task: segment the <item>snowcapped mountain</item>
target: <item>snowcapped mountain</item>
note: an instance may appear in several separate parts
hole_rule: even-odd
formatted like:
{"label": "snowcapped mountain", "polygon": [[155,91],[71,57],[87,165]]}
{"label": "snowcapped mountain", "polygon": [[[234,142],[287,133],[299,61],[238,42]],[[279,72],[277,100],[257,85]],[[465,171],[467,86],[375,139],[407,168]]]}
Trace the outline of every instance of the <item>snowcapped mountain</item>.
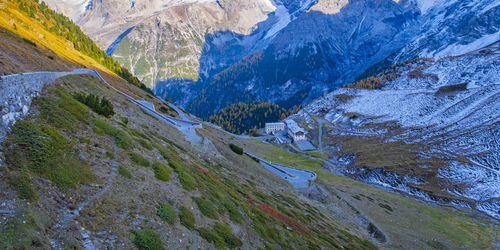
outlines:
{"label": "snowcapped mountain", "polygon": [[[500,218],[500,126],[500,42],[488,47],[458,56],[439,59],[421,58],[395,65],[373,77],[334,91],[314,101],[293,117],[310,125],[313,132],[317,127],[315,119],[325,119],[329,125],[322,137],[325,148],[333,158],[329,171],[344,174],[363,181],[392,188],[426,200],[461,207],[469,207],[482,211],[495,218]],[[382,150],[371,157],[377,147]],[[369,147],[370,151],[363,151],[363,146]]]}
{"label": "snowcapped mountain", "polygon": [[[130,69],[160,96],[174,101],[198,116],[207,117],[218,110],[236,102],[271,101],[287,108],[306,103],[342,85],[367,76],[373,75],[395,63],[405,61],[418,56],[435,58],[466,53],[500,40],[499,0],[434,1],[424,0],[299,0],[258,0],[179,1],[155,0],[122,1],[72,2],[60,0],[49,0],[49,5],[54,6],[72,16],[75,21],[103,47],[119,61]],[[61,7],[69,3],[82,6],[74,13]]]}

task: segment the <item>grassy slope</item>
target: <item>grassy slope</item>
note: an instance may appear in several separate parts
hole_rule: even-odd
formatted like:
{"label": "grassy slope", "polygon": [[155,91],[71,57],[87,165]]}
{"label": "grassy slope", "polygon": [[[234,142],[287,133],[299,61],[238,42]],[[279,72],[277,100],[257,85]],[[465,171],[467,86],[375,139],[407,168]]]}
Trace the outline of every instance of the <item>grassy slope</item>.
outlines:
{"label": "grassy slope", "polygon": [[[26,122],[55,128],[72,142],[82,162],[90,167],[96,177],[64,190],[47,181],[46,176],[58,176],[56,170],[42,175],[33,170],[25,181],[38,196],[29,203],[25,200],[17,199],[19,187],[9,182],[21,172],[18,165],[12,163],[10,152],[6,154],[8,159],[0,183],[4,191],[0,199],[16,208],[9,222],[3,221],[0,236],[0,247],[47,247],[49,238],[65,244],[69,248],[81,246],[80,231],[70,218],[67,227],[61,227],[61,215],[68,209],[73,209],[106,186],[114,159],[121,172],[112,178],[113,182],[105,193],[85,207],[76,218],[85,229],[94,232],[107,232],[96,237],[103,241],[101,247],[112,245],[130,249],[134,244],[164,244],[169,248],[186,248],[192,245],[206,248],[213,246],[199,235],[198,231],[207,232],[201,228],[212,230],[217,223],[228,224],[235,236],[241,240],[244,248],[254,248],[267,246],[273,248],[304,248],[319,245],[327,248],[338,247],[374,248],[372,244],[353,235],[359,233],[354,229],[349,229],[350,233],[322,210],[298,199],[286,183],[267,173],[253,161],[235,154],[226,146],[217,143],[218,148],[207,153],[195,151],[178,131],[145,113],[132,103],[91,76],[68,76],[58,80],[57,87],[50,86],[45,89],[43,97],[35,101]],[[63,123],[61,118],[76,119],[70,108],[73,101],[69,99],[59,105],[60,91],[69,93],[82,92],[104,96],[114,104],[116,115],[107,119],[90,111],[89,115],[80,117],[79,122]],[[187,229],[178,218],[173,224],[162,220],[157,214],[160,203],[171,205],[178,217],[182,207],[188,208],[195,218],[194,229]],[[161,181],[156,175],[154,167],[159,165],[156,160],[171,169],[170,181]],[[216,244],[239,245],[230,232],[222,230],[219,237],[212,235],[203,236],[226,240]],[[56,112],[43,113],[43,104],[49,102],[58,105]],[[132,141],[133,147],[123,147],[114,152],[114,145],[120,141]],[[6,149],[22,135],[16,133],[10,135]],[[16,223],[29,214],[30,225]],[[205,202],[197,204],[192,197],[203,197]],[[132,232],[139,227],[152,230]],[[131,157],[131,152],[138,154],[143,157]],[[141,164],[146,161],[153,164]]]}
{"label": "grassy slope", "polygon": [[68,71],[77,66],[63,59],[51,51],[41,46],[34,46],[21,38],[10,31],[0,27],[0,74],[9,74],[22,72],[41,71]]}
{"label": "grassy slope", "polygon": [[47,48],[63,58],[77,65],[82,65],[90,68],[94,68],[114,75],[114,74],[88,56],[86,56],[74,48],[72,43],[61,37],[57,36],[45,29],[45,27],[38,21],[28,16],[23,12],[19,10],[17,5],[12,2],[2,0],[0,3],[0,26],[14,33],[19,36],[34,42],[38,45]]}
{"label": "grassy slope", "polygon": [[[270,161],[314,171],[319,175],[318,183],[326,188],[331,193],[331,197],[323,202],[330,207],[341,207],[344,211],[340,213],[333,211],[340,218],[344,217],[347,223],[352,223],[352,219],[345,215],[345,211],[350,209],[345,203],[349,203],[373,221],[389,238],[389,243],[384,247],[397,248],[412,246],[418,248],[423,248],[432,246],[436,247],[442,244],[447,247],[454,249],[466,246],[472,249],[488,249],[493,247],[491,243],[495,226],[498,230],[498,224],[489,224],[488,220],[478,219],[456,209],[433,206],[404,197],[399,194],[378,188],[344,177],[331,174],[323,170],[320,161],[311,159],[290,153],[283,149],[254,140],[243,140],[232,137],[225,133],[219,132],[215,129],[210,129],[211,133],[216,134],[227,142],[242,146],[245,150]],[[386,205],[393,211],[383,207]]]}

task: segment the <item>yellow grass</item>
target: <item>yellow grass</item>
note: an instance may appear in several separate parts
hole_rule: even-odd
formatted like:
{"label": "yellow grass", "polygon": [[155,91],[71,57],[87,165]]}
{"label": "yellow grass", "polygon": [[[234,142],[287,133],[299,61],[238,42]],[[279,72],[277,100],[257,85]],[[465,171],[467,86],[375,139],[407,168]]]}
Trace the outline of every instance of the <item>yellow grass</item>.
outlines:
{"label": "yellow grass", "polygon": [[[114,75],[115,74],[91,58],[76,50],[71,42],[62,37],[56,35],[45,29],[45,27],[38,21],[30,17],[23,12],[19,11],[16,5],[10,1],[0,0],[0,26],[1,26],[22,37],[35,42],[39,46],[47,48],[67,60],[86,67],[96,69]],[[45,17],[38,15],[36,16],[43,20]]]}

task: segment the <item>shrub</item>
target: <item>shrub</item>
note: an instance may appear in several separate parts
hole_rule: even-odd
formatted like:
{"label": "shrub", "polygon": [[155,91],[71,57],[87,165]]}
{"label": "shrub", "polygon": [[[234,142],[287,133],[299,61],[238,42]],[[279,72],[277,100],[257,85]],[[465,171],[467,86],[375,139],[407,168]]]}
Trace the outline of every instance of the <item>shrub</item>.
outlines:
{"label": "shrub", "polygon": [[223,238],[229,248],[234,248],[241,247],[242,245],[242,241],[235,236],[229,226],[225,224],[220,223],[216,223],[215,228],[214,228],[216,233]]}
{"label": "shrub", "polygon": [[241,224],[243,219],[243,217],[236,206],[230,202],[225,202],[224,205],[228,212],[230,220],[236,223]]}
{"label": "shrub", "polygon": [[148,229],[143,229],[145,230],[136,231],[132,231],[135,237],[132,242],[133,242],[138,249],[143,250],[161,250],[166,249],[158,233],[152,230]]}
{"label": "shrub", "polygon": [[106,151],[105,155],[110,159],[114,159],[114,157],[115,157],[113,152],[107,151]]}
{"label": "shrub", "polygon": [[122,122],[124,125],[128,125],[129,119],[126,117],[122,117],[120,118]]}
{"label": "shrub", "polygon": [[378,206],[387,210],[391,212],[393,211],[392,207],[387,204],[379,203],[378,202]]}
{"label": "shrub", "polygon": [[133,177],[131,173],[128,169],[123,166],[119,166],[118,171],[119,174],[126,178],[131,179]]}
{"label": "shrub", "polygon": [[114,113],[114,112],[112,103],[104,97],[100,99],[98,96],[91,94],[86,95],[82,93],[74,93],[73,96],[75,99],[84,104],[90,108],[95,112],[108,118],[115,114]]}
{"label": "shrub", "polygon": [[150,162],[145,158],[141,155],[135,152],[131,152],[130,151],[129,156],[132,162],[141,166],[148,167],[150,166]]}
{"label": "shrub", "polygon": [[115,137],[116,143],[117,146],[122,149],[126,150],[134,148],[134,145],[130,137],[129,137],[122,131],[114,127],[104,120],[98,119],[93,119],[94,123],[94,130],[97,134],[102,135],[107,134],[107,135]]}
{"label": "shrub", "polygon": [[131,138],[126,135],[123,131],[119,131],[115,137],[116,141],[116,145],[120,148],[126,150],[133,149],[134,147],[134,145]]}
{"label": "shrub", "polygon": [[101,129],[101,128],[94,126],[93,131],[97,134],[102,136],[106,135],[104,131],[104,130]]}
{"label": "shrub", "polygon": [[195,223],[195,218],[191,211],[187,208],[183,206],[180,209],[180,211],[179,218],[182,225],[191,230],[194,229]]}
{"label": "shrub", "polygon": [[110,136],[117,136],[120,131],[116,128],[112,126],[107,122],[105,120],[97,119],[93,119],[94,125],[96,127],[100,129],[106,134]]}
{"label": "shrub", "polygon": [[460,84],[441,86],[435,94],[437,96],[444,95],[460,91],[464,91],[467,90],[467,83],[462,83]]}
{"label": "shrub", "polygon": [[192,198],[195,202],[203,215],[208,216],[206,217],[218,220],[219,218],[217,211],[217,210],[213,204],[209,201],[203,198],[196,197],[192,197]]}
{"label": "shrub", "polygon": [[77,152],[73,143],[57,130],[45,124],[36,124],[29,121],[19,120],[12,129],[11,134],[6,141],[7,145],[6,158],[9,166],[18,169],[25,169],[42,177],[49,179],[59,188],[64,191],[72,188],[76,188],[76,184],[85,183],[93,180],[95,176],[89,166],[81,163],[78,158]]}
{"label": "shrub", "polygon": [[170,205],[166,204],[160,204],[160,205],[157,211],[157,215],[163,220],[167,222],[172,225],[175,223],[175,219],[176,215],[175,211]]}
{"label": "shrub", "polygon": [[353,112],[345,112],[347,113],[343,113],[343,115],[349,118],[354,119],[359,117],[362,116],[361,114]]}
{"label": "shrub", "polygon": [[187,171],[183,171],[178,173],[180,182],[184,189],[188,191],[190,191],[194,190],[196,186],[196,182],[192,175],[186,172]]}
{"label": "shrub", "polygon": [[149,141],[151,139],[143,133],[135,129],[129,129],[127,130],[130,135],[137,137],[142,138]]}
{"label": "shrub", "polygon": [[242,155],[244,151],[243,150],[242,148],[237,146],[233,144],[231,144],[229,145],[232,151],[240,155]]}
{"label": "shrub", "polygon": [[31,201],[35,201],[38,200],[38,194],[34,187],[33,183],[32,183],[30,174],[29,170],[25,169],[22,169],[19,174],[19,175],[12,178],[12,185],[16,187],[18,190],[18,194],[19,198],[24,199]]}
{"label": "shrub", "polygon": [[87,138],[82,137],[78,139],[80,143],[85,144],[90,144],[91,140]]}
{"label": "shrub", "polygon": [[183,170],[182,165],[182,164],[177,158],[171,157],[167,157],[167,161],[168,161],[170,166],[175,170],[173,171],[180,172]]}
{"label": "shrub", "polygon": [[154,161],[153,164],[153,168],[155,173],[155,177],[159,180],[164,181],[169,181],[170,179],[170,168],[164,164],[158,161]]}
{"label": "shrub", "polygon": [[226,247],[227,246],[223,238],[216,233],[211,229],[205,228],[198,228],[197,230],[202,238],[203,238],[208,242],[213,243],[216,248],[221,249]]}
{"label": "shrub", "polygon": [[23,41],[31,45],[36,47],[37,46],[36,43],[26,38],[22,38]]}
{"label": "shrub", "polygon": [[414,79],[425,78],[425,75],[423,73],[421,68],[420,67],[416,67],[416,68],[408,73],[408,75],[410,79]]}
{"label": "shrub", "polygon": [[41,117],[54,127],[68,130],[72,132],[76,132],[81,122],[87,121],[88,115],[88,109],[83,105],[77,101],[73,99],[73,97],[63,90],[58,89],[53,91],[58,95],[58,98],[50,97],[39,97],[35,98],[33,103],[39,106],[40,113]]}
{"label": "shrub", "polygon": [[145,141],[145,140],[138,138],[136,139],[135,139],[142,147],[146,149],[151,150],[153,149],[153,147],[151,143]]}

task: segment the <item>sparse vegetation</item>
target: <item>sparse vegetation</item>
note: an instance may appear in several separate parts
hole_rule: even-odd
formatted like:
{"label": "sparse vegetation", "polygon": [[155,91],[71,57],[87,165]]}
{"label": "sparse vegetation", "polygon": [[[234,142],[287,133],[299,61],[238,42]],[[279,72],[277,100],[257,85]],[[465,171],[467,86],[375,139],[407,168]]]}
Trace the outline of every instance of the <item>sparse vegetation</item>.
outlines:
{"label": "sparse vegetation", "polygon": [[338,94],[334,96],[336,97],[335,98],[341,103],[346,103],[350,101],[352,99],[356,97],[352,95],[342,94]]}
{"label": "sparse vegetation", "polygon": [[171,225],[173,225],[175,222],[176,214],[174,209],[168,204],[163,203],[161,204],[160,204],[158,209],[157,211],[157,215],[163,220]]}
{"label": "sparse vegetation", "polygon": [[115,137],[116,143],[116,144],[119,148],[127,150],[130,149],[134,148],[134,145],[130,137],[128,137],[126,133],[112,126],[104,120],[103,120],[95,118],[93,119],[94,123],[94,130],[97,134],[104,135],[104,134]]}
{"label": "sparse vegetation", "polygon": [[242,215],[234,204],[230,202],[225,202],[224,205],[228,212],[230,220],[236,223],[241,224],[243,220],[243,216]]}
{"label": "sparse vegetation", "polygon": [[126,168],[123,166],[119,166],[118,171],[119,174],[126,178],[131,179],[133,178],[133,176],[131,172]]}
{"label": "sparse vegetation", "polygon": [[179,218],[182,225],[191,230],[193,230],[195,226],[195,218],[191,211],[187,208],[183,206],[180,209],[180,211]]}
{"label": "sparse vegetation", "polygon": [[118,129],[112,126],[107,122],[104,120],[95,118],[93,119],[94,123],[95,128],[96,127],[105,134],[111,136],[117,136],[117,135],[119,131]]}
{"label": "sparse vegetation", "polygon": [[105,154],[106,156],[106,157],[110,159],[114,159],[114,157],[115,157],[113,152],[108,151],[107,150]]}
{"label": "sparse vegetation", "polygon": [[145,167],[150,167],[150,163],[149,160],[148,160],[140,154],[135,152],[130,152],[129,155],[131,161],[136,164]]}
{"label": "sparse vegetation", "polygon": [[119,131],[115,137],[116,141],[116,145],[120,148],[126,150],[133,149],[134,147],[134,145],[131,138],[126,135],[127,134],[122,131]]}
{"label": "sparse vegetation", "polygon": [[214,228],[216,233],[223,238],[229,248],[235,248],[243,246],[241,240],[236,237],[233,233],[231,229],[228,225],[220,223],[216,223],[215,228]]}
{"label": "sparse vegetation", "polygon": [[353,119],[357,118],[361,116],[361,114],[353,112],[345,112],[347,113],[343,113],[343,115],[351,119]]}
{"label": "sparse vegetation", "polygon": [[38,200],[38,194],[33,183],[31,179],[32,178],[29,170],[27,169],[21,169],[18,174],[12,177],[11,185],[15,186],[18,190],[18,194],[19,198],[24,199],[31,201],[35,201]]}
{"label": "sparse vegetation", "polygon": [[198,197],[192,197],[193,201],[194,200],[202,214],[208,217],[209,218],[218,220],[219,218],[216,207],[208,200]]}
{"label": "sparse vegetation", "polygon": [[407,74],[410,79],[421,79],[430,78],[436,81],[440,80],[439,79],[437,75],[433,74],[427,74],[423,73],[423,69],[422,66],[418,66]]}
{"label": "sparse vegetation", "polygon": [[19,120],[13,128],[11,134],[7,139],[8,147],[7,146],[6,157],[9,167],[22,172],[21,176],[22,186],[20,186],[23,196],[30,198],[34,197],[28,182],[29,176],[28,171],[50,180],[59,188],[64,191],[75,187],[80,183],[88,183],[94,179],[94,175],[89,166],[81,163],[78,158],[76,150],[73,143],[57,130],[47,125],[34,122]]}
{"label": "sparse vegetation", "polygon": [[383,87],[383,84],[379,77],[369,77],[368,78],[360,80],[360,81],[354,83],[348,84],[343,87],[348,88],[368,89],[372,90],[376,89],[379,89]]}
{"label": "sparse vegetation", "polygon": [[138,138],[134,139],[144,148],[150,150],[154,149],[153,148],[152,144],[142,139]]}
{"label": "sparse vegetation", "polygon": [[138,249],[143,250],[162,250],[166,249],[158,233],[152,230],[148,229],[143,229],[145,230],[133,231],[132,230],[132,234],[135,236],[132,242],[133,242]]}
{"label": "sparse vegetation", "polygon": [[185,190],[190,191],[194,190],[196,186],[196,182],[192,175],[185,171],[180,171],[182,172],[178,172],[179,179],[181,183],[181,184]]}
{"label": "sparse vegetation", "polygon": [[7,220],[0,231],[0,249],[17,249],[50,248],[46,240],[40,233],[44,229],[43,225],[40,221],[40,217],[31,210],[27,209],[23,209]]}
{"label": "sparse vegetation", "polygon": [[50,88],[49,90],[50,94],[55,94],[50,97],[38,97],[33,99],[33,105],[38,106],[42,118],[48,123],[53,126],[60,129],[64,129],[72,132],[76,132],[80,125],[80,122],[86,122],[89,113],[88,108],[77,101],[67,92],[61,89],[56,89]]}
{"label": "sparse vegetation", "polygon": [[170,179],[170,168],[164,164],[158,161],[154,161],[152,165],[155,173],[155,177],[159,180],[164,181],[169,181]]}
{"label": "sparse vegetation", "polygon": [[197,230],[200,234],[200,236],[209,242],[214,244],[214,246],[218,249],[222,249],[226,247],[227,246],[224,240],[224,239],[211,229],[207,228],[198,228]]}

